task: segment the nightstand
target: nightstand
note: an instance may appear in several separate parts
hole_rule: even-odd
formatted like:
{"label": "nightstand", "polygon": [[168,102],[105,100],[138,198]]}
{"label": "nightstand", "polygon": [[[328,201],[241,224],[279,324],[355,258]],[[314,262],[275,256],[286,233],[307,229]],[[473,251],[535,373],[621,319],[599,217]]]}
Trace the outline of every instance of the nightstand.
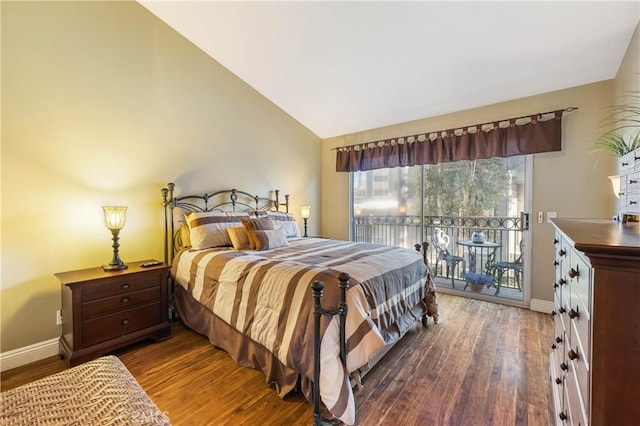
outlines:
{"label": "nightstand", "polygon": [[60,356],[67,359],[69,366],[74,366],[133,343],[148,339],[159,341],[170,337],[170,325],[168,321],[168,302],[167,279],[169,266],[163,264],[144,268],[139,266],[146,261],[128,263],[128,269],[105,272],[101,267],[58,273],[54,274],[61,281],[62,311],[62,335],[59,341]]}

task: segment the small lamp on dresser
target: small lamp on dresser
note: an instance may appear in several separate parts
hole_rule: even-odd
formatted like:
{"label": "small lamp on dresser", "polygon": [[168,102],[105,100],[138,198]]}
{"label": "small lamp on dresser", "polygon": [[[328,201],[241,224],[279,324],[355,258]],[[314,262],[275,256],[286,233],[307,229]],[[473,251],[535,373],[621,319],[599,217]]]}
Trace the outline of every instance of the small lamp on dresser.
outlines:
{"label": "small lamp on dresser", "polygon": [[300,207],[301,217],[303,218],[304,224],[304,237],[308,237],[308,220],[310,216],[310,210],[311,206],[307,205],[305,205]]}
{"label": "small lamp on dresser", "polygon": [[125,221],[125,214],[128,207],[120,206],[104,206],[103,208],[106,227],[112,232],[113,250],[113,256],[110,263],[102,265],[103,270],[108,271],[127,269],[127,265],[120,259],[119,252],[119,232],[124,227]]}
{"label": "small lamp on dresser", "polygon": [[620,193],[620,179],[621,179],[620,175],[611,175],[613,176],[608,176],[611,182],[613,192],[616,198],[616,212],[613,218],[613,219],[617,221],[620,219],[619,210],[619,199],[621,194]]}

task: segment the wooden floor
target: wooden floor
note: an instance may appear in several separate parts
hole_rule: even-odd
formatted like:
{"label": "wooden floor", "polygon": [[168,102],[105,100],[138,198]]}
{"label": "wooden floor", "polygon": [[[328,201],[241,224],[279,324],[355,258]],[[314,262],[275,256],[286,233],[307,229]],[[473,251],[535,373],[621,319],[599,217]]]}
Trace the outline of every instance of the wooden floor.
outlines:
{"label": "wooden floor", "polygon": [[[440,324],[435,325],[430,321],[428,329],[415,326],[364,379],[364,388],[356,393],[357,425],[553,425],[550,383],[548,377],[548,355],[553,326],[551,316],[522,309],[444,294],[438,298],[441,314]],[[266,385],[262,373],[236,365],[227,354],[211,346],[207,339],[187,329],[177,321],[172,327],[173,337],[163,342],[140,345],[118,352],[120,358],[160,409],[167,414],[173,425],[311,425],[312,407],[299,393],[280,400],[273,389]],[[62,370],[66,365],[55,356],[1,374],[1,389],[6,390]]]}

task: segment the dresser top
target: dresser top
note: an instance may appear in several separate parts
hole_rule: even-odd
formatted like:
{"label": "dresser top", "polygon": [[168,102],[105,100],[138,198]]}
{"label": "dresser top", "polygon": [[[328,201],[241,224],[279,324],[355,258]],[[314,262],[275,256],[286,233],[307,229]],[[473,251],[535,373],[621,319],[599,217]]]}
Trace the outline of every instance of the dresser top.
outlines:
{"label": "dresser top", "polygon": [[565,235],[572,241],[575,248],[583,252],[590,257],[595,255],[600,256],[609,256],[640,257],[640,224],[636,222],[621,223],[607,219],[557,219],[552,219],[552,223]]}

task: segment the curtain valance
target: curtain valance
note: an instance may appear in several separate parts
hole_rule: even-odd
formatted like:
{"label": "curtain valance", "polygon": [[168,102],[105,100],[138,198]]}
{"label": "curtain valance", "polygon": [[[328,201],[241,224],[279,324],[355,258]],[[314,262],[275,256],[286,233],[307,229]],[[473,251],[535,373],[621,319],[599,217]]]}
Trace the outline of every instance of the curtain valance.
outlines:
{"label": "curtain valance", "polygon": [[481,124],[446,130],[401,137],[337,148],[336,171],[341,172],[361,171],[376,169],[431,164],[464,160],[484,159],[494,157],[505,157],[561,150],[561,124],[564,109],[551,112]]}

